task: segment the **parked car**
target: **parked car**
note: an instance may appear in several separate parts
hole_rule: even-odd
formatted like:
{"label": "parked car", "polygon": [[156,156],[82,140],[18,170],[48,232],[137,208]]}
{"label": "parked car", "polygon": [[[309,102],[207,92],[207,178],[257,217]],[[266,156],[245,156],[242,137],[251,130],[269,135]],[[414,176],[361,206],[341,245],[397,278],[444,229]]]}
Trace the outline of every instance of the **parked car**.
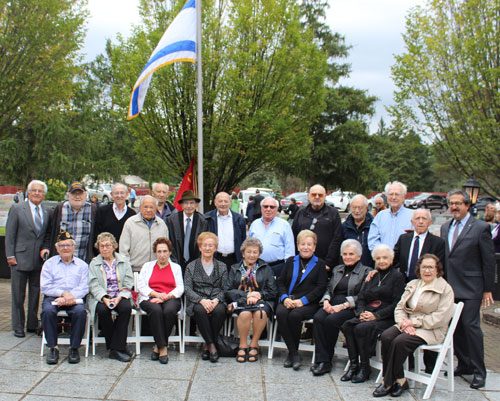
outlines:
{"label": "parked car", "polygon": [[297,206],[305,206],[309,204],[307,192],[296,192],[289,195],[281,200],[281,205],[282,211],[287,212],[289,206],[290,206],[291,202],[290,198],[294,198],[296,201]]}
{"label": "parked car", "polygon": [[415,209],[420,208],[424,208],[432,210],[445,210],[448,208],[447,203],[446,196],[440,194],[426,193],[422,193],[404,201],[405,207]]}
{"label": "parked car", "polygon": [[102,203],[103,205],[107,204],[112,200],[111,193],[111,188],[112,184],[109,183],[99,184],[92,183],[87,186],[88,196],[89,199],[94,194],[98,196],[98,201]]}
{"label": "parked car", "polygon": [[352,199],[356,194],[355,192],[341,191],[337,191],[332,193],[326,197],[325,202],[330,205],[333,206],[342,212],[349,212],[350,203]]}
{"label": "parked car", "polygon": [[[255,196],[257,192],[255,192],[257,188],[249,188],[245,190],[241,190],[238,195],[238,199],[240,200],[240,212],[246,219],[246,212],[249,201],[249,197],[251,196]],[[261,195],[265,198],[271,196],[272,191],[273,190],[265,188],[268,190],[266,191],[260,188],[258,188],[260,192]]]}

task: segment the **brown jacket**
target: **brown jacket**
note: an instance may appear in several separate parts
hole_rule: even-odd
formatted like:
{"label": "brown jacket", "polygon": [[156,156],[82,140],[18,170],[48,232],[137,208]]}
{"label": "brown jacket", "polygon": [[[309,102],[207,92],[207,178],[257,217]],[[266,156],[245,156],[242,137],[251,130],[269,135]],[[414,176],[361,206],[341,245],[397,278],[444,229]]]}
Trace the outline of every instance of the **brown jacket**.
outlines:
{"label": "brown jacket", "polygon": [[454,294],[451,287],[444,278],[438,277],[436,280],[423,290],[418,300],[417,306],[413,310],[408,307],[407,302],[414,294],[420,280],[416,279],[409,282],[395,310],[395,318],[396,326],[399,327],[399,323],[404,319],[410,320],[416,329],[416,335],[425,340],[428,345],[434,345],[442,343],[446,335],[447,329],[454,312]]}

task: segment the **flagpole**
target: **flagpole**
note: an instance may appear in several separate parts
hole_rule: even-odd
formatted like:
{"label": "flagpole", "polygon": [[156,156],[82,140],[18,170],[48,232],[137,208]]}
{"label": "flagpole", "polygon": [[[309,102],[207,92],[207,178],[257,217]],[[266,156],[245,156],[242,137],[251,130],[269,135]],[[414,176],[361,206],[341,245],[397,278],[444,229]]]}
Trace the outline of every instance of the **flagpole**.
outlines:
{"label": "flagpole", "polygon": [[198,162],[197,166],[198,174],[198,196],[200,199],[199,212],[204,214],[204,193],[203,189],[204,185],[203,178],[203,135],[202,120],[203,116],[202,111],[202,36],[202,6],[201,4],[202,0],[196,0],[197,28],[196,53],[197,77],[197,131],[198,153]]}

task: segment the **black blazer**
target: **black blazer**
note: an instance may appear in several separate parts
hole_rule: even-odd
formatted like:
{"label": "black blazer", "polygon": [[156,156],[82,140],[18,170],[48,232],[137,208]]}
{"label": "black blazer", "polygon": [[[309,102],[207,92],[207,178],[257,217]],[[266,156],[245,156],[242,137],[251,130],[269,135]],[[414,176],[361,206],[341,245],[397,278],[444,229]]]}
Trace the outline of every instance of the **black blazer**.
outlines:
{"label": "black blazer", "polygon": [[308,300],[303,304],[317,304],[321,298],[325,291],[327,283],[327,271],[323,260],[319,259],[316,265],[300,283],[297,280],[290,294],[289,288],[292,281],[294,266],[294,258],[299,256],[298,255],[288,258],[281,274],[277,281],[280,303],[283,295],[293,296],[296,299],[306,298]]}
{"label": "black blazer", "polygon": [[[394,248],[395,256],[393,266],[397,269],[406,277],[406,273],[408,269],[408,262],[411,245],[414,236],[414,232],[408,232],[400,236]],[[428,232],[423,245],[419,256],[421,256],[428,253],[436,255],[444,266],[445,259],[445,243],[443,239]]]}
{"label": "black blazer", "polygon": [[441,226],[441,237],[445,242],[445,275],[446,279],[453,289],[456,298],[466,300],[473,299],[478,300],[483,298],[483,292],[491,292],[494,287],[496,263],[493,243],[489,224],[470,216],[465,226],[456,241],[455,245],[452,250],[449,249],[448,236],[450,225],[454,220],[449,221]]}

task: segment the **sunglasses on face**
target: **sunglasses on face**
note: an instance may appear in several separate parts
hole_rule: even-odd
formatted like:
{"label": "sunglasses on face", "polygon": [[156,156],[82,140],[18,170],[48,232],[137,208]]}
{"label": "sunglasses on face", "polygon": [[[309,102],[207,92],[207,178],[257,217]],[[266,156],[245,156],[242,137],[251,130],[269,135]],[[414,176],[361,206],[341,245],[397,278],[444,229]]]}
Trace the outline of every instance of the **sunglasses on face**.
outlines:
{"label": "sunglasses on face", "polygon": [[274,209],[277,207],[273,205],[263,205],[262,207],[265,209]]}
{"label": "sunglasses on face", "polygon": [[319,193],[312,193],[309,195],[313,198],[319,198],[321,199],[325,197],[325,194]]}

